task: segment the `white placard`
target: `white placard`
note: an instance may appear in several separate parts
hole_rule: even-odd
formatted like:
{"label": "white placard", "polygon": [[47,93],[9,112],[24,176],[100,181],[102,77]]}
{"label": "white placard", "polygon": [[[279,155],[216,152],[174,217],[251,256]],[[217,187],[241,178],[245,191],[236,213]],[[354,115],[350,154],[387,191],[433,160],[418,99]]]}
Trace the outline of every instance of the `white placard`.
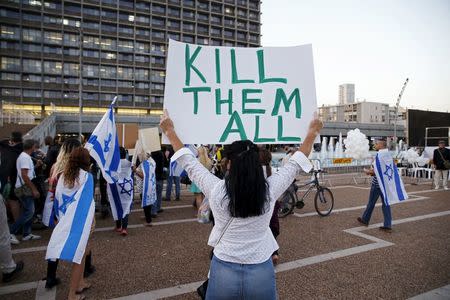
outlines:
{"label": "white placard", "polygon": [[[184,144],[227,144],[236,140],[249,139],[256,143],[267,143],[280,144],[299,143],[306,136],[308,125],[317,109],[312,50],[312,46],[248,48],[210,46],[187,44],[171,40],[169,44],[164,99],[164,107],[168,112],[174,123],[176,132]],[[167,137],[163,136],[163,143],[168,143]]]}
{"label": "white placard", "polygon": [[147,153],[152,153],[150,152],[161,150],[161,146],[159,134],[159,129],[156,127],[151,128],[139,129],[138,134],[140,145],[138,146],[142,147],[142,150]]}

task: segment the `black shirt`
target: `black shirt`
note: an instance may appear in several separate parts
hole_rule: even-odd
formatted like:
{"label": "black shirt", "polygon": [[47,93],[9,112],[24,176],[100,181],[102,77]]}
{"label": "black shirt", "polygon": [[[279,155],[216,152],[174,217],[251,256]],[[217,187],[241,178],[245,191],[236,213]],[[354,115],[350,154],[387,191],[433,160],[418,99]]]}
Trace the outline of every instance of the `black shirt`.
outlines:
{"label": "black shirt", "polygon": [[164,155],[162,151],[153,151],[155,152],[151,152],[151,156],[154,161],[155,161],[156,165],[155,172],[156,180],[162,180],[164,179],[163,175],[164,161]]}
{"label": "black shirt", "polygon": [[[446,170],[444,166],[444,159],[450,161],[450,150],[446,148],[441,149],[439,148],[437,149],[435,149],[433,155],[433,161],[436,166],[436,169],[439,170]],[[442,156],[438,153],[440,152],[442,155]]]}

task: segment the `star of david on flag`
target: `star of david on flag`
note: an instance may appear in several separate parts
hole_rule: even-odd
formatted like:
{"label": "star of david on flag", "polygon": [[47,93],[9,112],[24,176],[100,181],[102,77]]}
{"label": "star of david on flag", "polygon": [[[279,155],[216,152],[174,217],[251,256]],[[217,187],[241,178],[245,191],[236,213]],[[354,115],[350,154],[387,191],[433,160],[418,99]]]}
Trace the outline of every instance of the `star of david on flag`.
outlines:
{"label": "star of david on flag", "polygon": [[117,181],[117,174],[120,167],[120,160],[119,145],[113,108],[117,97],[115,97],[109,108],[100,121],[92,133],[91,136],[85,146],[88,150],[91,156],[97,163],[105,179],[109,183],[113,183]]}
{"label": "star of david on flag", "polygon": [[374,168],[375,174],[377,178],[379,185],[381,191],[383,195],[383,200],[387,206],[408,199],[408,196],[405,189],[400,175],[391,155],[388,150],[384,149],[379,151],[375,157]]}
{"label": "star of david on flag", "polygon": [[68,207],[71,203],[75,201],[75,197],[74,199],[76,193],[74,193],[71,195],[62,194],[62,203],[60,204],[58,209],[64,214],[66,213]]}

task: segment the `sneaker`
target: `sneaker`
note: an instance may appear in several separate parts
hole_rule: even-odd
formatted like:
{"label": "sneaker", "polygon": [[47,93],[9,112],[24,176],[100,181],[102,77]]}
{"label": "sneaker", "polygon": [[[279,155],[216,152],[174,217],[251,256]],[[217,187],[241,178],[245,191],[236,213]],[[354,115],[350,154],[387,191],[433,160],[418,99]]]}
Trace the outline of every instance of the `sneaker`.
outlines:
{"label": "sneaker", "polygon": [[151,214],[152,219],[153,218],[157,218],[157,214]]}
{"label": "sneaker", "polygon": [[122,232],[122,228],[121,227],[119,228],[116,227],[114,230],[115,232],[120,233]]}
{"label": "sneaker", "polygon": [[180,201],[181,200],[180,197],[178,197],[174,200],[176,201]]}
{"label": "sneaker", "polygon": [[164,201],[169,201],[167,202],[171,201],[170,198],[167,198],[165,197],[161,200]]}
{"label": "sneaker", "polygon": [[156,212],[159,213],[161,213],[165,210],[161,209],[160,209]]}
{"label": "sneaker", "polygon": [[128,234],[127,229],[122,229],[121,234],[123,236],[127,236]]}
{"label": "sneaker", "polygon": [[24,265],[23,261],[20,261],[16,263],[16,267],[12,272],[8,273],[3,273],[3,277],[2,279],[3,283],[7,283],[15,279],[23,270]]}
{"label": "sneaker", "polygon": [[37,240],[41,239],[41,236],[32,234],[30,234],[28,235],[23,237],[22,240],[22,241]]}
{"label": "sneaker", "polygon": [[10,243],[14,245],[16,245],[20,244],[20,242],[14,234],[10,234]]}
{"label": "sneaker", "polygon": [[444,190],[448,190],[449,188],[448,187],[444,187]]}
{"label": "sneaker", "polygon": [[151,222],[149,223],[144,223],[143,225],[147,227],[152,227],[153,225]]}
{"label": "sneaker", "polygon": [[435,187],[434,190],[438,190],[439,188],[440,187]]}

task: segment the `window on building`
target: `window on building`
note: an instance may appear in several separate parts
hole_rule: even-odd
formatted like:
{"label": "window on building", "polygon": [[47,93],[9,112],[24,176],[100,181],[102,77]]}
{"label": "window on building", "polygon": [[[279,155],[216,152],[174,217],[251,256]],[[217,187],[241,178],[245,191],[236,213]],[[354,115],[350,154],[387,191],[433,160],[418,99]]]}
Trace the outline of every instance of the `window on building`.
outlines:
{"label": "window on building", "polygon": [[44,43],[52,44],[61,45],[62,41],[62,35],[60,32],[46,31],[44,33]]}
{"label": "window on building", "polygon": [[151,83],[151,88],[152,90],[163,91],[164,89],[164,84],[156,83]]}
{"label": "window on building", "polygon": [[150,32],[149,30],[137,28],[136,31],[136,35],[138,35],[148,37],[150,36]]}
{"label": "window on building", "polygon": [[41,90],[29,89],[24,89],[22,93],[24,98],[41,98],[42,96]]}
{"label": "window on building", "polygon": [[5,25],[1,25],[1,38],[6,39],[20,40],[20,28],[18,27],[9,26]]}
{"label": "window on building", "polygon": [[153,38],[163,40],[165,39],[165,33],[161,31],[154,30],[153,29],[151,34]]}
{"label": "window on building", "polygon": [[152,7],[152,12],[155,13],[161,14],[165,14],[165,10],[166,10],[165,6],[160,5],[156,4],[153,4]]}
{"label": "window on building", "polygon": [[83,47],[86,48],[93,48],[98,49],[100,46],[100,38],[92,36],[83,36]]}
{"label": "window on building", "polygon": [[169,7],[168,10],[168,14],[169,16],[178,17],[179,19],[180,15],[180,9],[176,8]]}
{"label": "window on building", "polygon": [[195,27],[194,23],[191,23],[183,22],[183,31],[195,32],[193,31],[195,31]]}
{"label": "window on building", "polygon": [[237,20],[237,27],[241,29],[247,29],[247,24],[246,22],[241,20]]}
{"label": "window on building", "polygon": [[101,26],[102,33],[103,32],[115,33],[117,30],[117,26],[115,25],[108,24],[102,23]]}
{"label": "window on building", "polygon": [[78,74],[79,70],[79,65],[75,63],[64,63],[63,70],[64,75],[76,76],[80,75]]}
{"label": "window on building", "polygon": [[86,92],[85,91],[82,95],[83,100],[90,101],[97,101],[99,100],[99,96],[98,93]]}
{"label": "window on building", "polygon": [[83,56],[86,57],[95,58],[99,58],[99,52],[94,50],[83,50]]}
{"label": "window on building", "polygon": [[44,83],[59,84],[63,83],[62,82],[62,81],[61,77],[57,76],[59,77],[53,76],[44,76]]}
{"label": "window on building", "polygon": [[6,9],[5,8],[1,8],[0,11],[0,17],[2,18],[19,19],[20,19],[20,15],[18,11]]}
{"label": "window on building", "polygon": [[168,28],[170,29],[174,29],[179,30],[180,28],[180,24],[182,24],[178,21],[172,20],[168,20],[167,23]]}
{"label": "window on building", "polygon": [[105,10],[105,9],[101,11],[101,16],[107,18],[112,19],[116,19],[117,15],[116,11],[109,10]]}
{"label": "window on building", "polygon": [[116,67],[104,66],[100,66],[99,71],[101,79],[102,78],[116,78]]}
{"label": "window on building", "polygon": [[150,88],[150,84],[147,82],[136,82],[136,83],[135,87],[139,89],[148,89]]}
{"label": "window on building", "polygon": [[70,14],[81,14],[81,7],[78,5],[70,3],[65,3],[64,6],[64,12]]}
{"label": "window on building", "polygon": [[181,37],[179,33],[176,33],[170,32],[167,34],[168,38],[168,39],[172,39],[175,40],[180,41]]}
{"label": "window on building", "polygon": [[164,27],[165,25],[165,19],[153,17],[152,20],[151,24],[154,26],[160,27]]}
{"label": "window on building", "polygon": [[100,24],[96,22],[94,22],[84,21],[83,24],[83,29],[94,30],[99,30],[100,28]]}
{"label": "window on building", "polygon": [[44,18],[44,23],[53,24],[59,25],[62,24],[63,20],[60,18],[45,15]]}
{"label": "window on building", "polygon": [[116,85],[116,80],[113,80],[101,79],[101,86],[104,87],[116,87],[117,83]]}
{"label": "window on building", "polygon": [[62,64],[61,62],[49,61],[44,61],[44,71],[45,73],[54,74],[61,74],[62,70]]}
{"label": "window on building", "polygon": [[83,12],[85,15],[96,16],[100,16],[100,12],[99,9],[88,7],[83,7]]}
{"label": "window on building", "polygon": [[123,79],[132,80],[133,78],[133,68],[119,67],[117,69],[117,76],[119,79]]}
{"label": "window on building", "polygon": [[118,96],[118,100],[121,102],[132,102],[133,100],[133,95],[127,94],[122,94]]}
{"label": "window on building", "polygon": [[208,26],[203,25],[199,24],[197,24],[197,33],[200,34],[208,35],[209,31],[209,30]]}
{"label": "window on building", "polygon": [[10,73],[2,72],[1,75],[1,80],[8,81],[20,81],[21,79],[21,78],[20,74],[16,73]]}
{"label": "window on building", "polygon": [[144,96],[136,95],[135,98],[135,102],[138,103],[147,103],[149,102],[149,98],[148,96]]}
{"label": "window on building", "polygon": [[183,3],[184,7],[185,6],[193,7],[195,2],[193,1],[195,0],[184,0]]}
{"label": "window on building", "polygon": [[21,91],[20,89],[6,88],[2,88],[2,96],[9,97],[20,97],[21,95]]}
{"label": "window on building", "polygon": [[164,65],[164,58],[162,57],[151,57],[151,63],[153,64],[160,65]]}
{"label": "window on building", "polygon": [[[193,11],[187,10],[183,10],[183,19],[191,19],[191,20],[195,19],[195,12]],[[185,5],[187,4],[185,3],[184,3]]]}
{"label": "window on building", "polygon": [[135,51],[138,52],[145,53],[149,53],[150,51],[150,47],[149,43],[137,42],[135,44]]}
{"label": "window on building", "polygon": [[151,54],[161,55],[165,55],[165,51],[166,51],[165,45],[161,44],[157,44],[153,43],[151,46]]}
{"label": "window on building", "polygon": [[93,86],[97,87],[99,85],[99,81],[98,79],[90,78],[83,78],[83,85],[89,86]]}
{"label": "window on building", "polygon": [[44,46],[44,50],[43,48],[44,53],[49,54],[54,54],[61,55],[62,53],[62,48],[58,47]]}
{"label": "window on building", "polygon": [[41,73],[42,69],[42,65],[40,60],[28,59],[23,59],[22,63],[23,65],[22,67],[24,72],[28,72]]}
{"label": "window on building", "polygon": [[119,33],[125,34],[131,36],[135,35],[134,34],[134,29],[132,27],[124,26],[119,26]]}
{"label": "window on building", "polygon": [[99,73],[99,67],[97,65],[93,65],[83,64],[83,76],[98,77]]}
{"label": "window on building", "polygon": [[136,62],[145,63],[149,63],[150,61],[150,57],[148,56],[141,55],[137,55],[135,56],[135,60]]}
{"label": "window on building", "polygon": [[101,58],[111,60],[115,60],[117,56],[116,57],[116,53],[108,52],[101,52]]}
{"label": "window on building", "polygon": [[153,71],[151,77],[151,81],[153,82],[164,83],[166,74],[165,73],[164,71]]}
{"label": "window on building", "polygon": [[79,94],[78,92],[70,91],[64,91],[63,94],[63,98],[68,99],[77,99],[79,98]]}
{"label": "window on building", "polygon": [[44,98],[49,99],[58,99],[58,101],[61,97],[61,91],[45,90],[44,91]]}
{"label": "window on building", "polygon": [[80,52],[79,49],[71,48],[64,48],[63,53],[64,55],[69,56],[76,56],[78,57]]}
{"label": "window on building", "polygon": [[116,50],[117,48],[117,44],[116,40],[109,39],[105,38],[102,38],[101,41],[101,49],[108,50]]}
{"label": "window on building", "polygon": [[[29,44],[23,43],[22,46],[23,51],[26,52],[31,52],[38,53],[42,52],[42,48],[40,44]],[[20,48],[19,49],[20,51]]]}
{"label": "window on building", "polygon": [[151,99],[151,103],[160,104],[164,103],[163,102],[163,97],[157,96],[152,96]]}
{"label": "window on building", "polygon": [[211,3],[211,11],[217,13],[222,13],[222,5],[220,4],[215,3]]}
{"label": "window on building", "polygon": [[133,62],[133,54],[127,54],[119,53],[119,58],[118,56],[119,61]]}
{"label": "window on building", "polygon": [[4,71],[20,71],[20,59],[16,58],[6,57],[1,57],[1,69]]}
{"label": "window on building", "polygon": [[229,6],[225,6],[225,14],[228,15],[234,15],[234,8]]}
{"label": "window on building", "polygon": [[69,46],[78,47],[80,42],[79,35],[73,34],[64,33],[63,39],[63,43],[65,46]]}
{"label": "window on building", "polygon": [[185,35],[183,37],[183,42],[190,43],[194,43],[194,38],[193,36]]}
{"label": "window on building", "polygon": [[142,69],[136,68],[135,71],[135,79],[142,80],[148,80],[149,78],[149,70],[147,69]]}
{"label": "window on building", "polygon": [[[146,16],[139,15],[135,15],[137,16],[133,19],[138,23],[141,23],[146,25],[150,24],[150,18]],[[132,22],[134,20],[131,20],[130,18],[127,20]]]}
{"label": "window on building", "polygon": [[209,17],[208,14],[200,13],[198,13],[197,16],[197,20],[205,22],[208,22],[209,21]]}
{"label": "window on building", "polygon": [[120,51],[129,52],[133,52],[134,44],[133,46],[133,41],[127,40],[119,40],[118,43],[118,50]]}
{"label": "window on building", "polygon": [[134,1],[126,0],[120,0],[119,3],[120,7],[123,8],[133,9],[134,7]]}
{"label": "window on building", "polygon": [[75,27],[80,28],[81,24],[80,20],[65,18],[62,21],[63,25],[71,27]]}
{"label": "window on building", "polygon": [[113,94],[100,94],[100,100],[103,101],[108,101],[108,102],[112,101],[112,99],[117,95]]}
{"label": "window on building", "polygon": [[41,82],[41,77],[40,75],[32,74],[23,74],[22,77],[22,81],[25,82]]}
{"label": "window on building", "polygon": [[137,10],[149,12],[150,10],[150,3],[146,2],[144,2],[136,1],[136,4],[135,5]]}
{"label": "window on building", "polygon": [[134,86],[133,81],[121,81],[119,80],[117,84],[119,88],[134,88]]}
{"label": "window on building", "polygon": [[40,30],[25,28],[23,28],[22,31],[22,35],[23,41],[34,42],[41,42],[42,38],[41,32]]}

